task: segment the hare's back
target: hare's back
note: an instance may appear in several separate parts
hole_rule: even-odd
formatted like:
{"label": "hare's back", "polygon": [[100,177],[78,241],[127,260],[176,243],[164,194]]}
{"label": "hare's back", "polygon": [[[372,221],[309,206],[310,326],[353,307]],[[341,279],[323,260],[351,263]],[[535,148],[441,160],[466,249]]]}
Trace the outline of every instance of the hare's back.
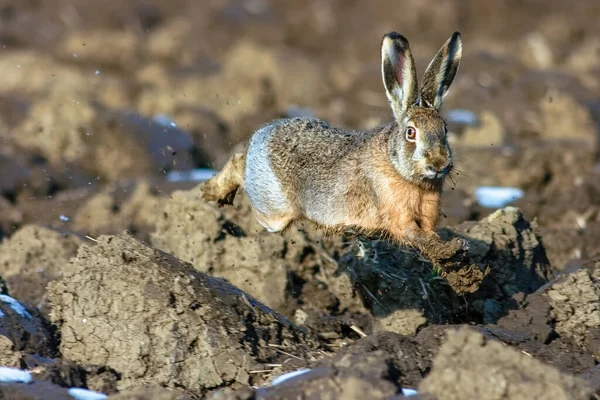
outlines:
{"label": "hare's back", "polygon": [[322,197],[330,199],[332,195],[345,190],[339,183],[339,175],[344,173],[341,164],[352,164],[365,138],[363,133],[343,130],[329,125],[322,120],[307,118],[296,118],[274,121],[255,132],[250,141],[246,159],[245,187],[252,203],[259,212],[282,213],[305,202],[307,196],[313,199]]}
{"label": "hare's back", "polygon": [[277,173],[290,172],[296,175],[304,173],[314,177],[315,170],[324,171],[330,170],[342,160],[356,153],[364,137],[364,133],[342,129],[332,126],[321,120],[312,118],[296,118],[292,119],[275,121],[272,130],[272,134],[269,146],[270,159]]}

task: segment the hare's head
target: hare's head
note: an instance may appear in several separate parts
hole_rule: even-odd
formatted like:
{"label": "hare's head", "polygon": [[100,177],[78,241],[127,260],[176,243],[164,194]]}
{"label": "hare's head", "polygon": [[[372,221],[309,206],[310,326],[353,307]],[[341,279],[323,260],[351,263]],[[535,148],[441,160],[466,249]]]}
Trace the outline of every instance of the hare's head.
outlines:
{"label": "hare's head", "polygon": [[425,72],[420,91],[417,82],[415,63],[407,39],[398,33],[392,32],[384,36],[382,42],[382,74],[387,96],[390,102],[398,127],[390,139],[390,154],[393,165],[404,178],[414,182],[430,182],[443,180],[452,168],[452,156],[446,135],[447,131],[446,124],[439,113],[442,102],[457,72],[461,58],[462,50],[461,35],[456,31],[441,48],[431,62]]}

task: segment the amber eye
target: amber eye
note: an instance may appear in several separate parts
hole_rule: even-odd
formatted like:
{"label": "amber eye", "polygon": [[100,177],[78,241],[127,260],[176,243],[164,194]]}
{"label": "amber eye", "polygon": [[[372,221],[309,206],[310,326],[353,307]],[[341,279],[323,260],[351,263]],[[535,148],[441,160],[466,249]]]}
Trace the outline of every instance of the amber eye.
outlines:
{"label": "amber eye", "polygon": [[413,142],[415,141],[417,132],[415,128],[413,127],[408,127],[406,131],[406,139],[411,142]]}

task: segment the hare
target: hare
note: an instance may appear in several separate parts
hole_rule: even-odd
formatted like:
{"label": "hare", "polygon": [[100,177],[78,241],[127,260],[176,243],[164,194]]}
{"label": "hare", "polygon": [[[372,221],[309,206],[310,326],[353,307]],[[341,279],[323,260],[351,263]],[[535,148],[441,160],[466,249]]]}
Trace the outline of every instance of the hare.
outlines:
{"label": "hare", "polygon": [[350,228],[365,233],[383,232],[395,242],[414,247],[432,261],[450,259],[468,250],[464,240],[444,241],[434,232],[440,212],[440,199],[444,180],[453,168],[452,153],[447,140],[447,128],[439,110],[459,67],[462,51],[461,35],[456,31],[440,49],[426,69],[421,89],[418,89],[415,64],[407,39],[395,31],[384,35],[381,44],[382,74],[384,86],[395,120],[381,127],[367,131],[351,131],[332,126],[319,119],[305,117],[276,120],[263,126],[253,134],[245,151],[234,155],[220,172],[204,183],[202,189],[203,200],[231,204],[239,186],[244,189],[260,224],[270,232],[282,231],[295,221],[306,220],[330,231],[341,232]]}

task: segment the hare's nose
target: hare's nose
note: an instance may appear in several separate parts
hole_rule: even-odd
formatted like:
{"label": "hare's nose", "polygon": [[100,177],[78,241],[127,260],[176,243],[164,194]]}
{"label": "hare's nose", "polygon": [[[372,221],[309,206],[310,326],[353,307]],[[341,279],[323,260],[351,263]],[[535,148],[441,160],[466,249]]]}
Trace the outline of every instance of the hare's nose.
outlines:
{"label": "hare's nose", "polygon": [[440,172],[440,174],[444,175],[444,176],[448,174],[452,168],[452,164],[450,163],[448,163]]}
{"label": "hare's nose", "polygon": [[430,173],[434,174],[439,177],[442,177],[448,174],[452,168],[452,164],[449,163],[447,164],[441,168],[437,168],[432,166],[428,166],[427,168]]}

